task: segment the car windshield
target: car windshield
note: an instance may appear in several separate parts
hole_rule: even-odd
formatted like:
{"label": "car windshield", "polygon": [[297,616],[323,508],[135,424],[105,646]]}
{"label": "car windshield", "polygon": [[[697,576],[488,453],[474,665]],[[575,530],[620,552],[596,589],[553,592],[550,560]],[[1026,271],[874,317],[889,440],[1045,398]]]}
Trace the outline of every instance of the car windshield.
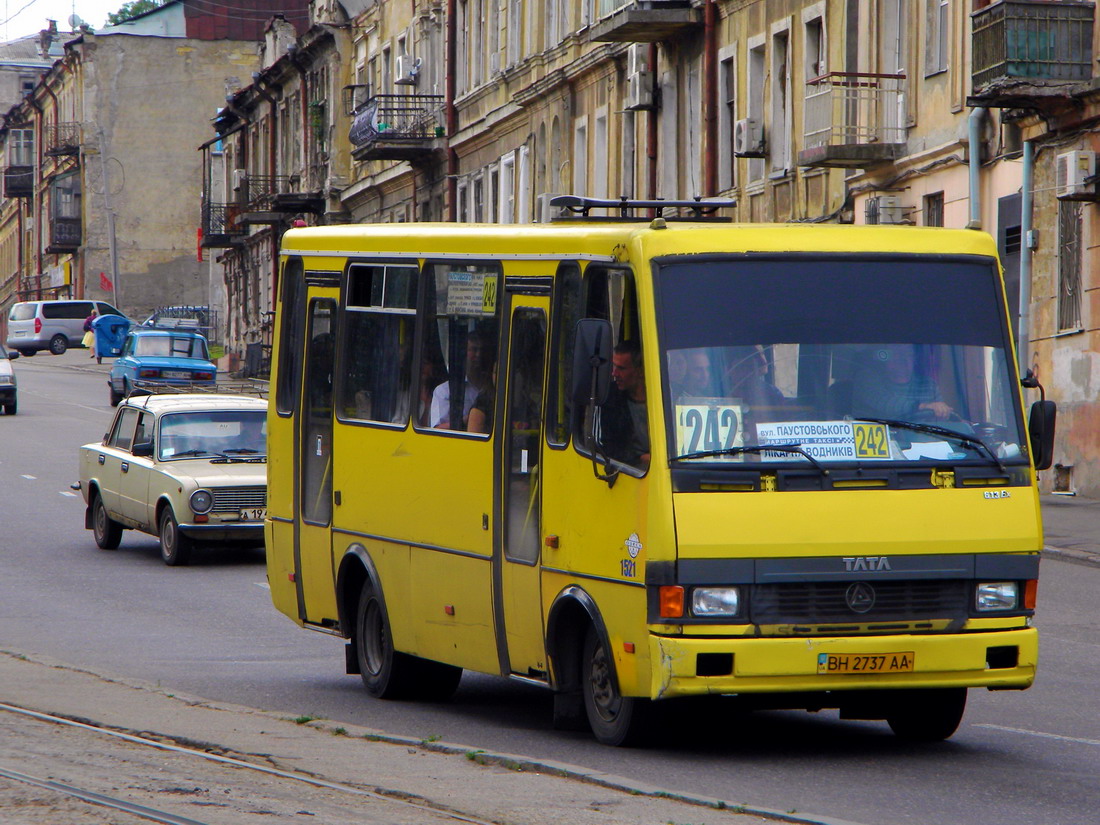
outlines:
{"label": "car windshield", "polygon": [[143,335],[136,338],[134,350],[134,354],[138,356],[183,357],[203,359],[208,359],[206,345],[203,339],[192,336],[160,335]]}
{"label": "car windshield", "polygon": [[760,257],[667,264],[658,267],[663,378],[672,459],[729,466],[750,463],[878,464],[945,461],[1005,464],[1026,462],[1026,449],[995,261],[979,257],[927,258],[911,256],[825,256],[796,260]]}
{"label": "car windshield", "polygon": [[158,454],[160,460],[169,460],[200,457],[215,457],[245,459],[266,455],[266,414],[263,410],[251,411],[204,411],[173,413],[162,416],[159,427]]}

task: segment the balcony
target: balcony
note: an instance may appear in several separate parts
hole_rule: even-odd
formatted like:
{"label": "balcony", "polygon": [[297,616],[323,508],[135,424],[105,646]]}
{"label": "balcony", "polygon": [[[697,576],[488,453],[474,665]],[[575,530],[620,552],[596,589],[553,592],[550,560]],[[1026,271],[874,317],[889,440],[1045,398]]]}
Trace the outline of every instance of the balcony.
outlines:
{"label": "balcony", "polygon": [[682,0],[597,0],[597,21],[589,28],[589,40],[607,42],[660,42],[678,37],[688,30],[700,27],[703,23],[701,10]]}
{"label": "balcony", "polygon": [[13,165],[4,168],[4,196],[10,198],[33,197],[34,191],[34,166],[17,166]]}
{"label": "balcony", "polygon": [[972,104],[1006,108],[1033,106],[1044,98],[1065,99],[1067,85],[1086,83],[1092,76],[1091,62],[1095,3],[1070,0],[1054,3],[1041,0],[1001,0],[972,13]]}
{"label": "balcony", "polygon": [[[300,177],[296,175],[249,175],[241,175],[234,188],[237,194],[237,202],[247,207],[240,217],[243,221],[255,223],[277,223],[286,213],[323,213],[325,205],[324,194],[320,191],[304,192],[300,182]],[[268,220],[257,220],[250,217],[254,212],[274,215],[276,219]]]}
{"label": "balcony", "polygon": [[54,156],[75,155],[79,154],[81,142],[81,124],[77,122],[62,122],[48,125],[45,129],[44,151],[47,156]]}
{"label": "balcony", "polygon": [[440,117],[444,101],[442,95],[404,95],[382,94],[371,97],[353,113],[349,137],[354,147],[352,155],[355,160],[417,160],[429,155],[438,148],[445,131]]}
{"label": "balcony", "polygon": [[46,253],[58,254],[76,251],[81,246],[82,233],[81,218],[72,218],[52,217],[50,224],[50,238],[46,249]]}
{"label": "balcony", "polygon": [[808,80],[806,87],[804,103],[804,142],[797,159],[800,166],[862,168],[893,161],[904,153],[906,137],[905,90],[905,76],[901,74],[882,74],[834,72]]}
{"label": "balcony", "polygon": [[242,208],[237,204],[210,203],[205,201],[202,205],[202,246],[206,248],[231,247],[237,245],[247,234],[247,229],[237,221]]}

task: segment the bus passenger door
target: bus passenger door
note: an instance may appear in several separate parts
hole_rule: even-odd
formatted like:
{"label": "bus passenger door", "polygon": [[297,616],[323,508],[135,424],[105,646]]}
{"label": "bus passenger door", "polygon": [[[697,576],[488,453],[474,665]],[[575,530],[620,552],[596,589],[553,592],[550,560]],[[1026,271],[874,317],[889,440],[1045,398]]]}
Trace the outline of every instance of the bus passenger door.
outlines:
{"label": "bus passenger door", "polygon": [[547,671],[543,630],[540,579],[541,543],[541,508],[540,467],[545,350],[547,333],[548,298],[512,295],[507,360],[502,361],[508,371],[506,385],[498,379],[498,387],[506,388],[501,425],[495,428],[499,441],[497,460],[500,496],[497,541],[494,554],[494,591],[498,646],[504,672],[545,680]]}
{"label": "bus passenger door", "polygon": [[316,623],[337,617],[331,542],[332,502],[333,369],[334,343],[337,302],[330,298],[313,298],[308,305],[307,342],[296,473],[296,508],[299,515],[295,565],[305,621]]}

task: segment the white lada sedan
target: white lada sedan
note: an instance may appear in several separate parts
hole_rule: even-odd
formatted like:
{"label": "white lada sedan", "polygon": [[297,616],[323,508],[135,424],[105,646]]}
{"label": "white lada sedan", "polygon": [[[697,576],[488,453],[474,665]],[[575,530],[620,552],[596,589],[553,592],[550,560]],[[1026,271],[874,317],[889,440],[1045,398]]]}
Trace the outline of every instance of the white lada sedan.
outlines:
{"label": "white lada sedan", "polygon": [[159,537],[162,557],[167,565],[186,565],[196,542],[262,544],[267,495],[266,472],[266,399],[244,395],[180,394],[131,397],[121,404],[103,441],[80,447],[80,489],[86,502],[85,527],[91,530],[100,549],[118,548],[124,529],[136,529]]}

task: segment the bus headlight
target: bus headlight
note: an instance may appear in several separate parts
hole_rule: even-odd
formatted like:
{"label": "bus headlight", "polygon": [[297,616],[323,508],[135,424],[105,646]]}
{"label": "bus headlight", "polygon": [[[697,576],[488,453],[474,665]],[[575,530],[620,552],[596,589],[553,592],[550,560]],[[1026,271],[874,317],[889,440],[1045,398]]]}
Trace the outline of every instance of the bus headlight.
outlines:
{"label": "bus headlight", "polygon": [[212,495],[209,491],[200,489],[192,493],[189,500],[190,506],[193,512],[197,514],[204,514],[209,512],[212,508],[213,502]]}
{"label": "bus headlight", "polygon": [[1017,609],[1019,602],[1019,591],[1017,582],[983,582],[977,584],[975,606],[978,611],[1000,611]]}
{"label": "bus headlight", "polygon": [[736,616],[740,609],[740,593],[738,587],[697,587],[692,592],[691,608],[693,616]]}

